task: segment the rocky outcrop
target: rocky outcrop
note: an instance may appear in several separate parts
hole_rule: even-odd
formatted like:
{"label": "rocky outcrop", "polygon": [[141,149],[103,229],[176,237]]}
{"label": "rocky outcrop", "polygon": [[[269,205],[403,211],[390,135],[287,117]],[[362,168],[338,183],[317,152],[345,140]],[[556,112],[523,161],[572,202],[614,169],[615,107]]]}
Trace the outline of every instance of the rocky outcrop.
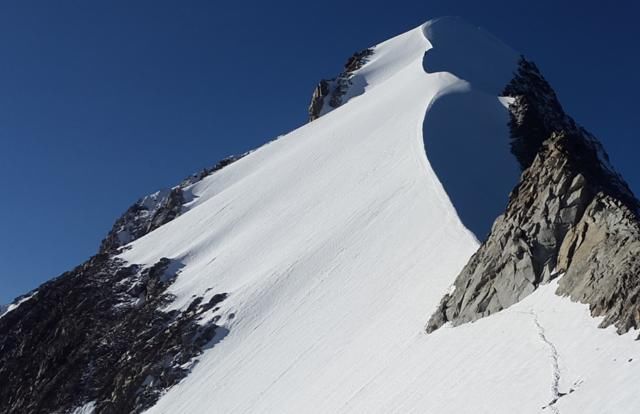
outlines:
{"label": "rocky outcrop", "polygon": [[331,91],[330,82],[329,80],[322,79],[315,88],[312,97],[308,110],[309,118],[309,122],[320,117],[324,104],[325,98],[329,95]]}
{"label": "rocky outcrop", "polygon": [[590,177],[594,184],[606,189],[616,197],[637,210],[638,202],[628,186],[611,165],[607,154],[599,141],[595,137],[566,114],[552,88],[544,78],[535,64],[521,57],[514,77],[505,88],[501,95],[514,98],[513,102],[509,105],[510,117],[509,125],[511,138],[511,151],[519,162],[523,171],[530,166],[542,147],[543,143],[555,133],[562,133],[572,137],[583,146],[578,153],[571,154],[585,170],[594,172]]}
{"label": "rocky outcrop", "polygon": [[565,114],[550,87],[533,64],[522,58],[518,73],[505,92],[515,95],[511,110],[512,151],[524,169],[520,182],[511,195],[505,213],[497,218],[488,237],[469,261],[455,281],[453,291],[444,297],[425,328],[431,333],[447,322],[457,325],[476,320],[511,306],[533,292],[538,286],[562,275],[557,293],[590,305],[593,316],[605,316],[602,326],[616,324],[620,333],[638,327],[640,322],[640,266],[636,260],[640,238],[637,201],[622,178],[610,166],[606,154],[597,140]]}
{"label": "rocky outcrop", "polygon": [[592,316],[604,316],[601,327],[616,325],[618,333],[640,328],[640,227],[637,216],[625,204],[610,196],[600,193],[588,205],[580,221],[569,231],[560,247],[558,258],[558,270],[564,274],[559,281],[557,293],[568,296],[573,300],[589,304]]}
{"label": "rocky outcrop", "polygon": [[101,244],[100,251],[106,253],[114,253],[121,247],[141,237],[162,225],[172,220],[180,214],[184,203],[182,188],[175,187],[169,190],[163,190],[147,196],[133,204],[115,223],[113,227]]}
{"label": "rocky outcrop", "polygon": [[313,121],[331,110],[336,108],[342,105],[344,97],[352,84],[352,79],[355,72],[365,64],[373,53],[373,49],[365,49],[355,53],[347,60],[344,66],[344,70],[336,77],[331,79],[322,79],[315,88],[312,97],[308,110],[309,117],[309,121]]}
{"label": "rocky outcrop", "polygon": [[174,219],[181,214],[185,200],[183,192],[188,187],[196,183],[247,155],[248,153],[230,156],[221,160],[212,167],[204,169],[200,172],[185,179],[177,186],[170,189],[161,190],[137,201],[120,217],[116,221],[108,234],[102,242],[99,250],[100,252],[113,254],[117,252],[119,248],[139,238]]}
{"label": "rocky outcrop", "polygon": [[[64,412],[90,401],[95,401],[97,413],[140,412],[154,403],[163,391],[185,376],[195,357],[218,336],[224,335],[225,330],[212,322],[201,324],[197,320],[207,311],[215,313],[218,309],[203,306],[199,297],[184,311],[160,311],[173,299],[165,290],[174,281],[179,264],[164,258],[147,269],[101,254],[93,257],[84,264],[41,286],[36,295],[0,319],[0,412],[41,413]],[[225,297],[224,293],[215,299],[220,303]]]}
{"label": "rocky outcrop", "polygon": [[182,212],[185,191],[190,186],[244,156],[223,159],[214,166],[190,177],[174,188],[158,192],[139,200],[118,219],[100,247],[99,253],[74,269],[42,285],[36,291],[15,300],[13,309],[0,317],[0,413],[67,413],[86,404],[93,406],[96,413],[138,413],[154,404],[163,392],[186,376],[199,354],[222,339],[228,331],[216,323],[220,317],[220,305],[227,297],[226,292],[203,292],[203,297],[195,297],[186,309],[165,311],[174,298],[166,291],[178,276],[181,263],[166,258],[147,268],[124,262],[116,256],[121,247],[172,220]]}
{"label": "rocky outcrop", "polygon": [[200,181],[206,177],[243,158],[253,151],[249,151],[238,155],[232,155],[222,159],[213,166],[209,168],[206,168],[199,172],[188,177],[182,181],[178,186],[183,189]]}
{"label": "rocky outcrop", "polygon": [[555,135],[545,145],[528,169],[522,174],[521,183],[512,193],[505,213],[496,219],[487,239],[472,257],[456,280],[454,291],[443,299],[437,312],[428,323],[427,330],[432,331],[449,321],[458,324],[475,320],[501,310],[517,302],[532,292],[542,283],[547,282],[556,276],[557,255],[564,236],[579,220],[594,190],[586,185],[583,174],[573,170],[566,156],[567,150],[565,146],[569,138],[565,135]]}
{"label": "rocky outcrop", "polygon": [[529,167],[538,153],[544,141],[556,131],[564,131],[577,132],[577,127],[571,118],[566,115],[555,93],[534,63],[521,58],[514,77],[505,88],[502,95],[514,98],[514,102],[510,104],[510,116],[511,150],[523,170]]}

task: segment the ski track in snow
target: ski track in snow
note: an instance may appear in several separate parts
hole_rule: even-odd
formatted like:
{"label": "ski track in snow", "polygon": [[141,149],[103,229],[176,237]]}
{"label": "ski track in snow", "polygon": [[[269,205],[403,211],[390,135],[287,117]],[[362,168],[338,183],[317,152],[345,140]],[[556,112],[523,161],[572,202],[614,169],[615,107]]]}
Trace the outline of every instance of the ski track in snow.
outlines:
{"label": "ski track in snow", "polygon": [[537,315],[533,309],[529,312],[533,318],[533,321],[537,329],[539,338],[547,345],[550,351],[550,355],[549,356],[552,362],[552,374],[551,389],[552,399],[548,405],[542,408],[544,409],[548,407],[556,414],[561,414],[556,404],[560,397],[564,395],[560,393],[559,389],[560,385],[560,378],[559,355],[556,346],[547,338],[545,330],[539,321]]}
{"label": "ski track in snow", "polygon": [[539,320],[538,316],[534,309],[530,309],[529,313],[532,317],[537,330],[538,338],[550,349],[549,357],[552,362],[551,392],[552,398],[550,402],[541,409],[545,410],[549,407],[554,414],[560,414],[560,410],[558,404],[561,398],[574,393],[582,385],[583,381],[580,379],[575,380],[567,392],[560,391],[561,387],[560,355],[556,346],[548,337],[546,330]]}

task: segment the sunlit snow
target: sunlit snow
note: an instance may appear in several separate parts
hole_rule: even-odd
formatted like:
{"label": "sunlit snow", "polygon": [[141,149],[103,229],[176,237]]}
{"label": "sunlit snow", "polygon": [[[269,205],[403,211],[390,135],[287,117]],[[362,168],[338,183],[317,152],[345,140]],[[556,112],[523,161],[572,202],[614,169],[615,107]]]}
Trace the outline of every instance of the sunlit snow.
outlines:
{"label": "sunlit snow", "polygon": [[[455,19],[438,19],[376,46],[372,58],[357,74],[366,82],[365,91],[324,116],[263,147],[189,188],[193,198],[184,214],[132,244],[121,256],[130,262],[150,265],[167,256],[185,265],[170,292],[178,297],[171,307],[184,309],[195,295],[208,299],[217,292],[230,293],[222,306],[223,318],[217,322],[229,330],[228,335],[200,356],[190,375],[164,395],[150,413],[534,413],[541,412],[592,413],[640,410],[640,399],[631,384],[640,384],[640,351],[631,334],[620,337],[612,329],[600,330],[584,306],[554,295],[554,285],[547,285],[508,310],[474,323],[425,335],[423,326],[479,243],[463,223],[466,206],[456,205],[453,189],[445,189],[437,176],[454,172],[473,187],[475,203],[483,221],[490,223],[519,177],[514,158],[508,152],[507,110],[499,99],[499,82],[506,83],[516,64],[513,53],[490,36]],[[469,118],[478,135],[470,138],[462,126]],[[462,102],[437,101],[454,93],[462,94]],[[425,70],[432,49],[433,65]],[[446,134],[447,124],[459,135]],[[486,162],[490,171],[477,171]]]}

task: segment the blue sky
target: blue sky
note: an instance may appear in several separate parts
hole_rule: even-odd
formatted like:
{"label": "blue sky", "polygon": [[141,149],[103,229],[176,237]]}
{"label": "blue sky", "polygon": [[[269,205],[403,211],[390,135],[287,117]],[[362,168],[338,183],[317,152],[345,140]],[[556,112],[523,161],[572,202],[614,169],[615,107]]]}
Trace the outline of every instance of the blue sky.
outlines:
{"label": "blue sky", "polygon": [[304,123],[311,91],[320,78],[334,76],[350,54],[441,15],[458,15],[485,28],[536,62],[557,92],[566,110],[602,140],[612,159],[636,193],[640,193],[640,173],[636,167],[639,145],[636,121],[640,88],[637,75],[640,28],[636,21],[639,11],[633,2],[595,2],[521,1],[330,1],[309,2],[123,1],[96,2],[15,0],[0,3],[0,184],[4,190],[0,207],[0,303],[5,303],[92,256],[115,219],[138,197],[167,186],[229,154],[244,152]]}

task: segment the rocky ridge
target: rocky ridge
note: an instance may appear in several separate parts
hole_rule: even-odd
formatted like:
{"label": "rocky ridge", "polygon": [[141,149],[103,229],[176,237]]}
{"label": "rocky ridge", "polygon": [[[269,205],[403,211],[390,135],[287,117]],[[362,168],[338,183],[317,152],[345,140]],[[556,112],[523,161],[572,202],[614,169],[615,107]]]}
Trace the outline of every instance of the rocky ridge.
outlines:
{"label": "rocky ridge", "polygon": [[622,178],[613,170],[601,145],[595,138],[566,115],[553,91],[534,64],[522,58],[516,75],[505,89],[504,95],[515,98],[510,107],[511,147],[523,170],[520,182],[512,192],[505,212],[495,220],[489,235],[458,276],[452,292],[445,295],[425,327],[429,334],[448,322],[456,325],[473,321],[504,309],[519,301],[543,284],[561,276],[557,293],[589,305],[593,316],[604,316],[601,326],[615,325],[620,333],[640,327],[640,263],[637,259],[640,243],[639,204]]}
{"label": "rocky ridge", "polygon": [[182,213],[182,208],[185,202],[184,192],[186,188],[200,181],[206,177],[242,158],[249,153],[238,155],[233,155],[225,158],[216,163],[213,167],[204,169],[198,173],[184,179],[179,185],[169,189],[165,189],[144,197],[129,207],[123,215],[117,219],[112,228],[102,242],[99,251],[103,253],[115,253],[121,247],[139,238],[174,219]]}
{"label": "rocky ridge", "polygon": [[99,252],[81,265],[42,285],[35,291],[16,299],[13,309],[0,317],[0,412],[41,413],[69,413],[89,403],[97,413],[138,413],[153,405],[163,392],[186,376],[198,356],[207,348],[215,345],[228,331],[218,324],[220,305],[228,295],[224,292],[212,292],[193,297],[189,306],[182,310],[165,310],[174,298],[165,291],[180,273],[181,262],[164,258],[154,265],[146,268],[122,261],[117,256],[123,246],[172,220],[180,214],[185,200],[183,195],[189,186],[241,158],[244,154],[223,159],[213,167],[187,178],[174,188],[158,192],[139,200],[120,217],[102,243]]}

